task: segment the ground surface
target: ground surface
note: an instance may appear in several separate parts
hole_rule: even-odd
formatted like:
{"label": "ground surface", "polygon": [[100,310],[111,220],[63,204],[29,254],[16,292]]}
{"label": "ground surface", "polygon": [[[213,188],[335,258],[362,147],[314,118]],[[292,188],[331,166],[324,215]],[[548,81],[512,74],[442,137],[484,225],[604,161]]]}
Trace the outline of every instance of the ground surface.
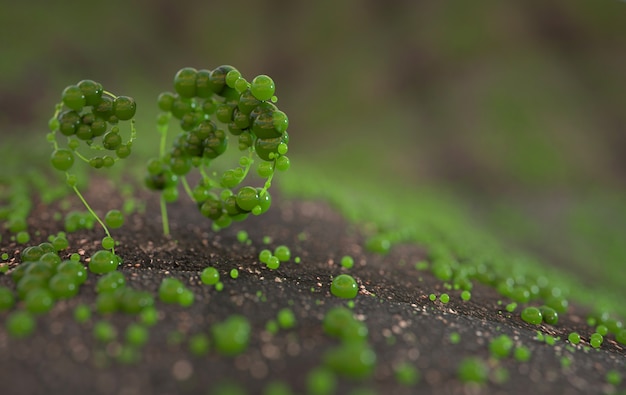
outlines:
{"label": "ground surface", "polygon": [[[82,325],[72,319],[73,308],[80,302],[93,304],[95,278],[92,274],[76,299],[58,303],[51,312],[38,318],[36,334],[24,340],[11,339],[0,324],[0,372],[2,394],[211,394],[220,383],[235,382],[251,394],[260,394],[267,383],[277,379],[287,382],[295,394],[306,394],[306,374],[322,363],[324,353],[338,342],[323,333],[322,317],[330,307],[347,303],[329,294],[331,277],[346,271],[338,262],[344,254],[354,256],[356,264],[349,272],[361,284],[353,312],[368,325],[370,342],[377,354],[377,367],[372,378],[365,380],[340,379],[336,393],[349,394],[354,389],[369,389],[381,394],[443,393],[539,393],[584,394],[612,392],[617,389],[606,383],[605,374],[610,370],[623,371],[625,350],[608,338],[600,350],[567,347],[567,334],[575,330],[585,337],[591,335],[583,311],[573,305],[557,326],[532,326],[519,319],[520,307],[513,315],[503,310],[506,303],[493,289],[476,284],[470,301],[461,301],[460,291],[448,290],[428,272],[415,270],[414,263],[424,258],[426,252],[418,246],[400,245],[385,257],[365,252],[363,234],[324,202],[276,199],[271,211],[215,234],[190,203],[171,204],[172,239],[162,237],[155,199],[148,202],[148,215],[136,215],[113,234],[121,243],[116,252],[124,258],[123,270],[133,288],[156,292],[162,278],[170,275],[184,280],[195,294],[196,302],[189,308],[156,303],[161,315],[158,323],[150,329],[150,339],[135,364],[117,362],[118,341],[103,347],[92,339],[93,322],[101,318],[95,313],[90,321]],[[220,356],[213,350],[200,358],[189,353],[186,340],[189,335],[209,331],[210,325],[235,313],[248,317],[254,331],[247,352],[233,358]],[[488,342],[499,334],[506,334],[533,351],[529,362],[518,362],[512,356],[499,360],[490,357]],[[467,385],[458,379],[457,369],[461,359],[475,355],[485,360],[492,370],[490,380],[482,386]],[[260,250],[286,244],[302,263],[296,264],[293,259],[272,272],[256,258]],[[282,307],[291,307],[297,317],[297,327],[272,335],[263,329]],[[88,255],[96,249],[101,230],[70,234],[70,251]],[[41,240],[61,227],[50,218],[51,210],[37,205],[30,225],[42,231]],[[393,368],[404,361],[416,366],[422,378],[413,388],[397,384]],[[199,272],[210,264],[219,269],[225,288],[220,292],[199,282]],[[137,318],[117,312],[105,318],[112,321],[120,331]],[[535,339],[537,329],[562,338],[553,346]],[[451,296],[449,304],[429,301],[428,294],[446,292]],[[21,247],[4,242],[1,249],[16,257]],[[245,228],[252,243],[240,243],[235,234]],[[498,379],[498,367],[508,370],[508,380]],[[9,276],[2,276],[0,285],[14,287]],[[231,268],[239,269],[239,279],[227,277]],[[462,340],[454,345],[449,339],[454,331]],[[183,341],[174,341],[172,333],[182,333]],[[0,322],[4,322],[8,313],[0,313]],[[268,245],[262,241],[265,236],[272,238]]]}

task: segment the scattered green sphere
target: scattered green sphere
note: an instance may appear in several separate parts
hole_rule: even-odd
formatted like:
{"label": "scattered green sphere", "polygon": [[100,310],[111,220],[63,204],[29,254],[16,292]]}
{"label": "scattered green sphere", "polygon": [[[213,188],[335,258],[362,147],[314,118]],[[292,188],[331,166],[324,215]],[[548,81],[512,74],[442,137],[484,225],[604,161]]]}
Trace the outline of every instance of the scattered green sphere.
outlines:
{"label": "scattered green sphere", "polygon": [[400,364],[394,368],[396,381],[401,384],[405,386],[413,386],[418,383],[420,379],[420,375],[418,370],[411,364],[405,362]]}
{"label": "scattered green sphere", "polygon": [[74,310],[74,314],[73,314],[75,321],[79,322],[80,323],[84,323],[88,321],[91,317],[91,310],[88,305],[82,304],[78,304]]}
{"label": "scattered green sphere", "polygon": [[449,302],[450,298],[448,294],[444,293],[440,295],[440,301],[445,304],[447,304]]}
{"label": "scattered green sphere", "polygon": [[57,273],[49,279],[48,287],[52,294],[56,299],[68,299],[76,296],[79,290],[79,285],[76,278],[70,275],[62,273]]}
{"label": "scattered green sphere", "polygon": [[201,272],[201,276],[200,276],[202,283],[206,284],[207,285],[214,285],[218,283],[220,278],[220,277],[219,273],[217,269],[213,267],[207,267]]}
{"label": "scattered green sphere", "polygon": [[296,323],[296,319],[294,314],[292,310],[288,308],[284,308],[278,311],[277,320],[279,326],[284,329],[290,329],[294,327]]}
{"label": "scattered green sphere", "polygon": [[539,309],[542,315],[543,322],[550,325],[556,325],[558,322],[558,314],[556,310],[548,306],[541,306]]}
{"label": "scattered green sphere", "polygon": [[108,343],[114,340],[117,336],[117,331],[113,325],[108,321],[99,321],[94,324],[93,331],[93,335],[95,339],[103,343]]}
{"label": "scattered green sphere", "polygon": [[484,361],[476,357],[469,357],[462,360],[460,364],[457,372],[460,380],[464,382],[471,382],[479,384],[483,384],[487,381],[489,372],[488,368]]}
{"label": "scattered green sphere", "polygon": [[524,346],[520,346],[515,349],[514,354],[515,359],[520,362],[527,362],[530,358],[532,354],[531,353],[530,349]]}
{"label": "scattered green sphere", "polygon": [[464,301],[469,301],[471,298],[471,292],[467,290],[463,290],[461,294],[461,299]]}
{"label": "scattered green sphere", "polygon": [[306,380],[307,395],[330,395],[334,393],[337,386],[337,379],[331,370],[320,367],[312,369],[307,375]]}
{"label": "scattered green sphere", "polygon": [[522,311],[521,316],[522,320],[530,324],[536,325],[540,325],[543,321],[543,317],[541,312],[538,308],[534,307],[527,307]]}
{"label": "scattered green sphere", "polygon": [[271,251],[267,249],[263,249],[259,254],[259,261],[267,264],[270,257],[272,257],[272,255]]}
{"label": "scattered green sphere", "polygon": [[97,280],[96,287],[96,293],[113,292],[125,286],[126,280],[123,273],[119,271],[113,271],[105,274]]}
{"label": "scattered green sphere", "polygon": [[358,293],[358,286],[356,280],[352,276],[345,274],[340,274],[332,281],[331,286],[331,293],[335,296],[340,298],[351,299],[356,297]]}
{"label": "scattered green sphere", "polygon": [[73,166],[74,162],[74,156],[73,152],[67,149],[56,149],[51,155],[51,163],[54,168],[61,171],[67,171]]}
{"label": "scattered green sphere", "polygon": [[290,249],[286,246],[285,245],[281,245],[275,248],[274,255],[280,260],[278,261],[284,262],[288,261],[290,259],[291,255]]}
{"label": "scattered green sphere", "polygon": [[332,370],[341,375],[352,378],[361,379],[369,377],[373,374],[376,364],[377,359],[376,354],[366,342],[345,342],[330,350],[325,354],[324,359],[325,365]]}
{"label": "scattered green sphere", "polygon": [[142,325],[135,323],[131,323],[126,329],[125,333],[125,337],[126,343],[136,347],[140,347],[144,345],[148,341],[149,335],[147,328]]}
{"label": "scattered green sphere", "polygon": [[30,234],[26,231],[19,231],[16,236],[16,240],[18,244],[25,244],[29,242],[30,240]]}
{"label": "scattered green sphere", "polygon": [[123,213],[119,210],[114,209],[108,211],[105,216],[105,221],[106,225],[113,229],[120,228],[124,223],[124,217]]}
{"label": "scattered green sphere", "polygon": [[99,250],[91,256],[89,264],[89,270],[93,273],[98,274],[102,274],[111,272],[116,270],[118,266],[119,262],[117,257],[111,251],[105,250]]}
{"label": "scattered green sphere", "polygon": [[180,295],[182,294],[185,288],[182,282],[177,279],[172,277],[168,277],[163,279],[160,285],[159,290],[159,297],[162,302],[169,303],[178,303]]}
{"label": "scattered green sphere", "polygon": [[513,347],[513,340],[509,337],[505,335],[500,335],[491,341],[489,347],[492,356],[499,358],[503,358],[507,357],[510,353]]}
{"label": "scattered green sphere", "polygon": [[224,321],[213,325],[211,331],[216,349],[220,354],[228,356],[234,356],[239,354],[246,350],[248,345],[251,328],[249,322],[245,317],[238,315],[232,315]]}
{"label": "scattered green sphere", "polygon": [[70,85],[65,88],[62,93],[62,100],[64,105],[69,108],[76,111],[80,111],[83,107],[87,105],[87,100],[84,93],[79,86],[75,85]]}
{"label": "scattered green sphere", "polygon": [[343,256],[341,260],[341,266],[347,269],[351,269],[354,265],[354,259],[350,256]]}
{"label": "scattered green sphere", "polygon": [[34,332],[36,323],[35,319],[32,314],[26,311],[19,310],[12,313],[7,317],[5,325],[8,333],[11,337],[18,338],[24,338],[30,336]]}
{"label": "scattered green sphere", "polygon": [[117,96],[113,101],[113,107],[114,115],[120,120],[124,121],[129,120],[133,118],[136,112],[136,104],[135,100],[131,97],[125,96]]}
{"label": "scattered green sphere", "polygon": [[239,273],[238,269],[234,268],[232,269],[231,270],[229,274],[232,279],[237,279],[239,277]]}
{"label": "scattered green sphere", "polygon": [[[87,271],[83,265],[77,260],[65,260],[58,265],[56,270],[58,274],[65,274],[71,277],[78,285],[82,284],[86,281],[87,277]],[[81,257],[77,254],[78,260]]]}
{"label": "scattered green sphere", "polygon": [[273,80],[269,76],[265,75],[258,75],[252,80],[250,88],[252,95],[258,100],[262,101],[266,101],[271,99],[275,92],[275,85]]}
{"label": "scattered green sphere", "polygon": [[575,344],[575,345],[580,343],[581,339],[580,335],[578,333],[574,332],[573,332],[568,335],[568,339],[570,343]]}
{"label": "scattered green sphere", "polygon": [[178,301],[179,305],[183,307],[187,307],[191,306],[194,302],[195,301],[195,297],[194,292],[187,288],[184,288],[182,293],[179,296]]}

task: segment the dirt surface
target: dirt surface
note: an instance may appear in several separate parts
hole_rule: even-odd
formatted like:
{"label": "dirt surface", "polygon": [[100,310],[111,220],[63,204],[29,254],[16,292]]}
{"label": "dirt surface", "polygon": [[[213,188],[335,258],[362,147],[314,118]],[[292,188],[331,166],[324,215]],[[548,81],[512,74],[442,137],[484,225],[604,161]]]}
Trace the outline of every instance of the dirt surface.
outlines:
{"label": "dirt surface", "polygon": [[[124,258],[123,270],[131,287],[156,292],[161,280],[168,275],[182,279],[195,294],[195,303],[187,308],[156,302],[160,317],[135,363],[122,363],[116,358],[124,338],[105,346],[92,339],[93,322],[103,318],[114,323],[120,334],[136,317],[119,312],[105,317],[94,314],[90,321],[81,325],[72,318],[73,308],[79,303],[93,304],[96,296],[94,287],[97,277],[91,274],[77,298],[59,302],[50,313],[38,317],[36,333],[22,340],[9,338],[3,325],[8,313],[0,313],[0,393],[10,395],[42,394],[212,394],[222,383],[235,383],[251,394],[262,394],[266,384],[277,379],[288,383],[294,394],[307,394],[306,377],[309,371],[323,363],[324,352],[339,343],[322,332],[322,318],[330,307],[347,303],[329,294],[332,277],[347,271],[357,279],[361,289],[354,302],[354,313],[369,327],[369,341],[378,356],[374,376],[365,380],[340,379],[335,393],[350,394],[353,389],[368,389],[380,394],[444,393],[561,394],[610,393],[617,389],[606,383],[606,373],[611,370],[624,371],[624,349],[608,337],[598,351],[581,345],[572,347],[564,340],[572,330],[587,338],[592,330],[584,322],[585,313],[573,305],[557,326],[532,326],[519,319],[520,306],[512,315],[503,308],[509,302],[490,288],[476,284],[470,301],[462,301],[458,290],[448,290],[428,272],[415,270],[414,263],[425,257],[425,251],[417,246],[397,245],[386,257],[364,251],[364,235],[324,202],[275,199],[271,211],[216,233],[190,203],[183,202],[171,205],[172,238],[162,236],[156,199],[148,200],[146,215],[133,215],[124,227],[113,232],[121,243],[116,252]],[[208,333],[211,325],[235,313],[247,316],[253,329],[248,351],[236,357],[222,357],[212,348],[207,355],[198,357],[188,352],[187,337],[199,333]],[[461,359],[470,356],[481,357],[491,368],[490,380],[482,386],[461,383],[456,372]],[[502,333],[511,336],[517,345],[529,347],[533,354],[529,362],[519,362],[512,356],[498,360],[489,355],[489,341]],[[293,259],[272,272],[257,260],[259,250],[283,244],[291,248]],[[62,227],[50,218],[54,210],[36,205],[31,225],[42,233],[32,241],[39,242]],[[70,251],[88,255],[97,249],[101,229],[70,234]],[[297,319],[297,327],[272,335],[264,329],[283,307],[291,307]],[[418,384],[408,387],[397,383],[393,368],[404,361],[414,365],[422,375]],[[225,288],[220,292],[199,282],[199,272],[210,264],[219,269]],[[7,242],[10,236],[3,230],[2,251],[10,252],[13,267],[21,247]],[[561,338],[553,346],[535,339],[537,329]],[[338,263],[343,255],[353,255],[356,265],[348,271]],[[428,295],[448,292],[450,303],[430,302]],[[237,231],[246,230],[252,243],[238,242]],[[104,193],[98,197],[109,207],[117,202]],[[1,276],[0,285],[15,288],[9,276]],[[233,268],[239,269],[239,278],[231,279],[227,273]],[[459,333],[461,341],[455,345],[450,341],[450,334]],[[509,379],[501,380],[499,367],[507,370]],[[173,341],[176,333],[182,334],[182,341]],[[262,241],[267,235],[272,239],[268,245]]]}

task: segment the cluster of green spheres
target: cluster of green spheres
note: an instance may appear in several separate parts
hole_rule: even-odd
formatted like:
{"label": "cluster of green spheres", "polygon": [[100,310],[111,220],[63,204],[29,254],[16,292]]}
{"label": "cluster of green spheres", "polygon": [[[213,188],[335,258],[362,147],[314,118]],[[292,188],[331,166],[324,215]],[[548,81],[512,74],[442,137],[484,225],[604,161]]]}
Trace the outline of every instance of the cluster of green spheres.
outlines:
{"label": "cluster of green spheres", "polygon": [[[95,156],[89,159],[89,165],[95,168],[112,167],[117,158],[123,159],[130,156],[133,137],[125,143],[120,133],[118,122],[132,120],[136,111],[136,104],[133,98],[126,96],[115,96],[105,91],[100,83],[90,80],[83,80],[76,84],[66,87],[62,93],[62,100],[49,124],[49,128],[52,132],[50,140],[54,147],[51,157],[51,163],[53,167],[61,171],[67,171],[73,166],[75,159],[75,151],[79,146],[81,141],[86,142],[88,146],[101,148],[112,155]],[[56,141],[56,132],[68,137],[68,148],[60,148]]]}
{"label": "cluster of green spheres", "polygon": [[[175,201],[178,195],[176,187],[180,178],[185,176],[194,168],[200,168],[203,176],[191,192],[202,215],[212,220],[217,227],[228,227],[233,220],[243,220],[251,213],[258,215],[267,211],[271,204],[271,196],[267,190],[275,170],[287,170],[291,164],[287,156],[289,137],[287,131],[288,117],[275,106],[275,85],[270,77],[263,75],[255,77],[251,83],[245,80],[233,66],[223,65],[211,70],[187,67],[178,71],[174,78],[174,92],[162,92],[158,98],[158,106],[162,112],[157,121],[160,128],[166,131],[171,118],[178,120],[181,131],[168,153],[163,152],[161,157],[153,159],[148,163],[148,174],[145,181],[149,189],[162,191],[165,201]],[[219,179],[209,178],[203,169],[227,150],[230,138],[237,138],[239,150],[250,154],[241,158],[238,167],[224,171]],[[268,179],[265,187],[240,186],[246,177],[254,161],[254,156],[262,161],[256,167],[260,176]]]}

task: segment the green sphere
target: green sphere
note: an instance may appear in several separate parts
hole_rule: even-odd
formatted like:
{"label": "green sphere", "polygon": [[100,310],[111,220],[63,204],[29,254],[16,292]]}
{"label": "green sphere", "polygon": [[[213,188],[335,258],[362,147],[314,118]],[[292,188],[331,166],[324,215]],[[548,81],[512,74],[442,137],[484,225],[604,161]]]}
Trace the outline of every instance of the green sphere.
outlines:
{"label": "green sphere", "polygon": [[179,70],[176,74],[174,78],[174,89],[181,97],[186,98],[192,98],[196,96],[197,89],[196,85],[196,81],[198,72],[195,68],[187,67]]}
{"label": "green sphere", "polygon": [[179,299],[180,295],[184,292],[185,288],[182,282],[177,279],[172,277],[168,277],[163,279],[159,288],[159,297],[162,302],[169,303],[179,303]]}
{"label": "green sphere", "polygon": [[72,151],[67,149],[56,149],[52,154],[50,159],[53,167],[58,170],[62,171],[66,171],[72,167],[74,163],[74,155]]}
{"label": "green sphere", "polygon": [[356,281],[352,276],[345,274],[340,274],[332,281],[331,286],[331,293],[335,296],[341,298],[350,299],[355,298],[358,293],[358,285]]}
{"label": "green sphere", "polygon": [[251,328],[249,322],[245,317],[238,315],[232,315],[224,321],[213,325],[211,331],[216,349],[220,354],[228,356],[234,356],[239,354],[246,350],[249,340]]}
{"label": "green sphere", "polygon": [[206,267],[201,273],[201,281],[205,284],[210,285],[214,285],[218,283],[216,282],[219,282],[220,277],[219,273],[217,269],[213,267]]}
{"label": "green sphere", "polygon": [[132,119],[136,112],[136,104],[135,100],[131,97],[125,96],[119,96],[113,100],[113,110],[114,114],[118,119],[123,121]]}
{"label": "green sphere", "polygon": [[254,78],[251,83],[250,89],[253,96],[258,100],[262,101],[266,101],[271,99],[275,92],[275,85],[273,79],[266,75],[259,75]]}
{"label": "green sphere", "polygon": [[67,260],[60,263],[56,270],[58,274],[59,273],[66,274],[73,278],[77,285],[83,284],[86,280],[87,276],[87,272],[83,264],[77,261]]}
{"label": "green sphere", "polygon": [[70,85],[65,88],[62,93],[62,100],[64,105],[73,110],[80,111],[83,107],[87,105],[87,101],[85,95],[79,86],[75,85]]}
{"label": "green sphere", "polygon": [[547,306],[541,306],[539,309],[541,313],[543,322],[550,325],[556,325],[558,322],[558,314],[555,309],[552,308]]}
{"label": "green sphere", "polygon": [[236,199],[237,206],[238,206],[244,211],[252,211],[255,207],[259,205],[260,201],[257,189],[253,187],[247,186],[242,188],[241,188],[237,194]]}
{"label": "green sphere", "polygon": [[126,282],[123,272],[117,271],[112,271],[105,274],[99,278],[96,284],[96,293],[113,292],[125,286]]}
{"label": "green sphere", "polygon": [[73,297],[79,292],[79,287],[77,283],[75,278],[67,274],[57,273],[51,278],[48,283],[48,287],[54,297],[58,299],[68,299]]}
{"label": "green sphere", "polygon": [[34,332],[35,328],[36,321],[32,314],[26,311],[15,311],[8,316],[6,322],[6,329],[10,336],[17,338],[24,338],[30,336]]}
{"label": "green sphere", "polygon": [[102,274],[111,272],[116,270],[118,266],[119,262],[117,257],[111,251],[105,250],[99,250],[91,256],[91,259],[89,263],[89,270],[93,273],[98,274]]}
{"label": "green sphere", "polygon": [[328,351],[325,355],[324,361],[326,366],[332,370],[344,376],[359,379],[367,378],[373,374],[375,367],[377,358],[375,353],[366,342],[348,342]]}
{"label": "green sphere", "polygon": [[538,308],[534,307],[527,307],[522,311],[521,316],[522,320],[530,324],[536,325],[540,325],[542,323],[543,319],[541,311]]}
{"label": "green sphere", "polygon": [[52,308],[54,304],[54,298],[51,292],[48,289],[42,288],[31,290],[26,296],[25,299],[25,306],[28,311],[32,313],[39,314],[48,312]]}
{"label": "green sphere", "polygon": [[119,228],[124,225],[124,217],[123,213],[119,210],[115,209],[108,211],[105,216],[105,221],[107,225],[108,226],[114,229]]}

